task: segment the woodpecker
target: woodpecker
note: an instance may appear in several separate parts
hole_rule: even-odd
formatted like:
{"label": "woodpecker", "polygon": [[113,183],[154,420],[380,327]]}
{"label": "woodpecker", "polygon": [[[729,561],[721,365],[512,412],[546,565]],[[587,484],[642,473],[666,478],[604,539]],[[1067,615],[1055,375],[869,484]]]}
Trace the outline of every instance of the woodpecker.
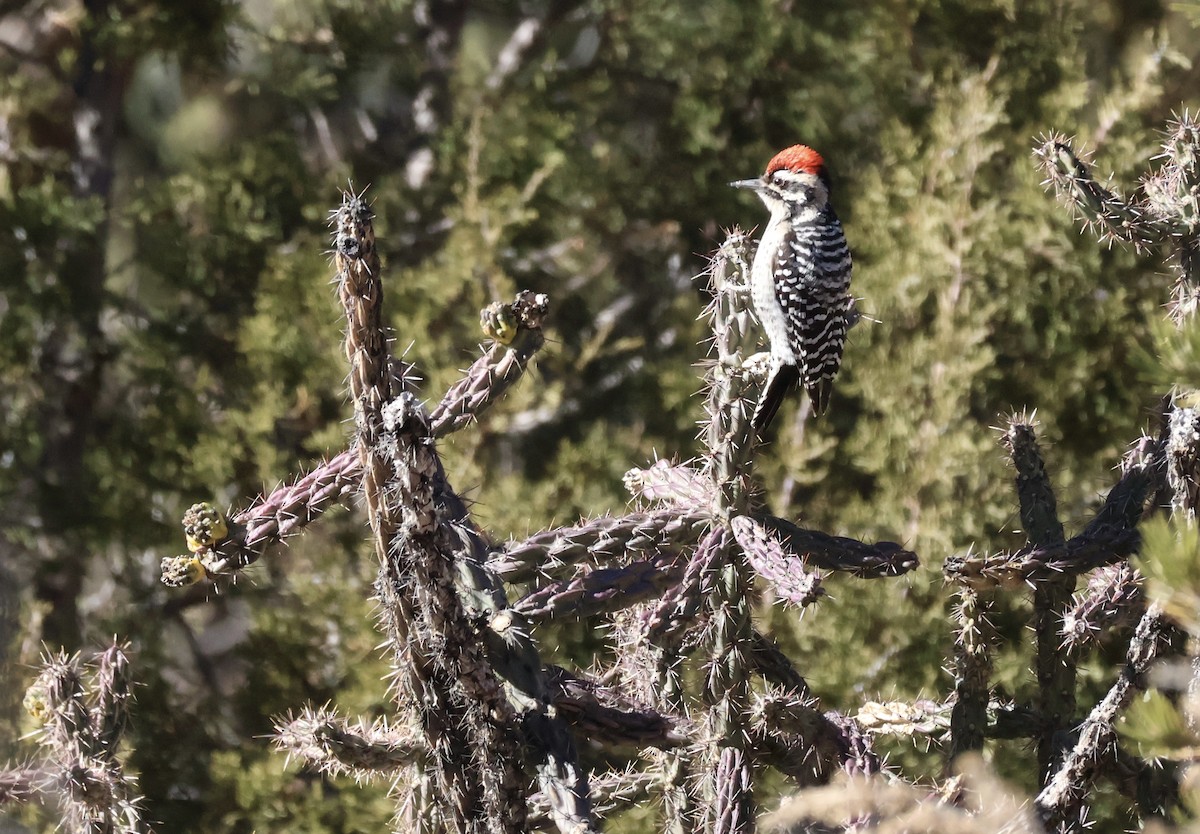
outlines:
{"label": "woodpecker", "polygon": [[853,313],[853,300],[849,293],[852,265],[849,249],[840,223],[830,201],[831,183],[822,157],[810,147],[798,144],[781,151],[772,158],[761,178],[732,182],[730,186],[755,190],[772,215],[761,237],[751,270],[751,299],[770,343],[770,362],[766,383],[752,419],[752,426],[760,433],[768,427],[789,389],[799,381],[808,393],[815,415],[823,414],[829,405],[833,381],[840,367],[845,338]]}

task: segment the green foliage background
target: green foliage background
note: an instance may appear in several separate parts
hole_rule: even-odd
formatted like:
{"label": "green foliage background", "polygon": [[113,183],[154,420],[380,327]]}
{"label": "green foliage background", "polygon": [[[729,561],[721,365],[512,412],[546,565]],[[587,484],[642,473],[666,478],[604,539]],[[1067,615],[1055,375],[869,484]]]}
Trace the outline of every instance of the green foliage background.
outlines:
{"label": "green foliage background", "polygon": [[[1028,3],[588,0],[409,2],[210,0],[192,3],[52,0],[0,6],[0,298],[0,624],[6,733],[0,755],[19,755],[17,701],[40,645],[93,648],[115,633],[132,640],[139,680],[132,759],[153,818],[169,831],[341,832],[380,829],[391,810],[381,788],[363,790],[289,770],[263,739],[273,715],[334,698],[347,712],[387,712],[368,591],[374,571],[359,511],[341,512],[215,598],[158,586],[157,559],[183,549],[176,519],[196,499],[236,506],[343,447],[348,434],[338,311],[329,279],[325,214],[349,180],[373,195],[397,347],[419,366],[434,399],[472,358],[481,306],[526,287],[552,297],[551,342],[515,394],[443,449],[457,486],[468,487],[479,517],[499,538],[624,507],[621,474],[660,455],[686,458],[697,452],[703,289],[694,279],[727,226],[761,224],[762,208],[724,184],[757,173],[775,149],[801,140],[825,151],[856,262],[854,288],[867,318],[853,331],[831,416],[814,424],[789,405],[759,467],[772,511],[837,534],[900,541],[921,555],[924,566],[906,582],[832,582],[830,599],[802,621],[781,608],[762,611],[828,704],[848,709],[868,698],[945,695],[950,631],[939,565],[948,554],[1020,543],[1010,479],[992,428],[1012,409],[1038,409],[1064,520],[1083,519],[1110,482],[1121,453],[1143,428],[1163,384],[1137,363],[1162,318],[1169,280],[1154,259],[1096,246],[1041,187],[1029,150],[1037,133],[1059,127],[1095,146],[1098,164],[1132,187],[1172,110],[1196,106],[1196,4],[1042,1]],[[1008,645],[999,676],[1015,694],[1031,686],[1022,612],[1000,609],[996,621]],[[528,18],[545,24],[511,73],[496,72],[513,28]],[[586,628],[541,636],[555,654],[586,664],[595,645]],[[1027,781],[1026,751],[998,748],[998,764]],[[1110,675],[1102,656],[1084,673],[1099,692]],[[893,761],[920,770],[922,753],[901,746]],[[95,116],[95,142],[80,141],[79,118]],[[1124,830],[1127,811],[1114,805],[1105,830]],[[48,831],[53,820],[28,811],[25,822]]]}

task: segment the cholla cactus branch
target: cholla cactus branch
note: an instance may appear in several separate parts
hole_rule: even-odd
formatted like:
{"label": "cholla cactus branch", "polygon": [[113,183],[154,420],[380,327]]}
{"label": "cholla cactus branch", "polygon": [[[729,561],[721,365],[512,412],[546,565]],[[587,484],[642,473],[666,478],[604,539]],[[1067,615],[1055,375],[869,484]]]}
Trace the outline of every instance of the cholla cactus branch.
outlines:
{"label": "cholla cactus branch", "polygon": [[[1035,668],[1039,691],[1039,707],[1049,722],[1038,742],[1038,764],[1043,786],[1062,751],[1062,729],[1075,712],[1076,667],[1073,658],[1062,648],[1060,637],[1064,612],[1069,604],[1075,585],[1075,575],[1065,573],[1044,577],[1033,586],[1034,628],[1037,642]],[[1063,527],[1057,515],[1056,501],[1037,440],[1033,420],[1023,417],[1013,417],[1003,438],[1016,472],[1016,487],[1022,520],[1030,547],[1052,547],[1064,543]]]}
{"label": "cholla cactus branch", "polygon": [[861,706],[855,718],[864,731],[872,735],[910,736],[915,735],[940,735],[951,727],[950,708],[944,704],[926,699],[919,699],[911,703],[895,701],[891,702],[880,702],[868,701]]}
{"label": "cholla cactus branch", "polygon": [[547,681],[552,691],[555,707],[569,724],[588,738],[608,745],[634,745],[640,747],[673,748],[690,743],[696,729],[690,720],[680,716],[666,715],[653,708],[629,702],[621,693],[599,683],[573,675],[563,669],[551,668]]}
{"label": "cholla cactus branch", "polygon": [[[382,568],[377,586],[402,685],[402,704],[419,710],[435,766],[430,770],[438,783],[436,813],[450,829],[464,832],[483,826],[495,832],[519,832],[525,828],[524,776],[517,728],[524,729],[534,767],[564,831],[588,830],[587,790],[565,728],[548,711],[538,658],[519,615],[507,612],[502,588],[482,566],[487,548],[468,521],[465,506],[449,487],[433,446],[428,418],[410,391],[401,391],[393,399],[380,312],[382,292],[369,210],[358,196],[348,195],[335,215],[338,286],[347,320],[346,352],[350,362],[350,387],[355,406],[358,446],[363,465],[363,490]],[[476,614],[492,618],[482,640],[463,603]],[[490,663],[494,658],[504,669],[504,684]]]}
{"label": "cholla cactus branch", "polygon": [[1110,760],[1116,741],[1116,720],[1138,690],[1144,687],[1144,675],[1166,644],[1170,627],[1156,604],[1149,609],[1137,627],[1127,653],[1125,666],[1109,691],[1083,722],[1073,746],[1036,799],[1037,811],[1048,827],[1057,830],[1070,829],[1070,821],[1076,819],[1091,786],[1105,762]]}
{"label": "cholla cactus branch", "polygon": [[1077,655],[1098,639],[1101,635],[1133,623],[1144,613],[1146,602],[1142,575],[1126,561],[1095,571],[1089,581],[1088,586],[1076,596],[1063,617],[1061,639],[1064,649]]}
{"label": "cholla cactus branch", "polygon": [[[176,557],[164,559],[163,582],[170,585],[187,585],[206,577],[228,576],[256,562],[269,546],[299,532],[332,506],[358,493],[362,483],[361,456],[357,448],[349,448],[287,485],[279,488],[228,520],[227,528],[214,530],[207,545],[203,543],[192,552],[202,552],[202,558]],[[540,324],[548,303],[544,297],[524,291],[509,307],[520,326],[512,344],[494,343],[468,370],[464,378],[451,387],[431,417],[431,433],[438,438],[457,430],[484,411],[518,381],[533,354],[545,343]],[[391,373],[392,389],[405,377]]]}
{"label": "cholla cactus branch", "polygon": [[1122,475],[1107,495],[1104,504],[1081,534],[1088,535],[1109,529],[1134,528],[1140,522],[1148,500],[1165,485],[1165,454],[1166,432],[1158,440],[1144,436],[1135,442],[1122,461]]}
{"label": "cholla cactus branch", "polygon": [[[504,589],[495,575],[484,566],[490,546],[471,522],[466,505],[450,487],[415,401],[407,415],[395,412],[397,475],[408,479],[419,473],[428,480],[431,501],[440,511],[427,535],[408,529],[399,531],[396,550],[408,549],[416,558],[419,593],[429,592],[423,605],[447,653],[448,669],[454,671],[467,698],[468,722],[476,735],[480,768],[490,767],[496,774],[495,799],[517,826],[523,825],[525,803],[518,743],[521,739],[544,794],[553,800],[556,819],[563,832],[591,831],[586,775],[578,765],[574,744],[564,722],[554,713],[529,625],[521,613],[508,607]],[[485,617],[488,624],[481,636],[471,623]]]}
{"label": "cholla cactus branch", "polygon": [[883,772],[883,763],[875,752],[869,737],[854,718],[835,711],[825,711],[824,716],[828,723],[820,736],[822,743],[831,745],[836,751],[836,758],[843,773],[851,777],[877,774]]}
{"label": "cholla cactus branch", "polygon": [[1155,175],[1145,179],[1144,186],[1150,211],[1176,225],[1175,235],[1178,278],[1173,294],[1173,314],[1176,322],[1181,323],[1195,313],[1200,302],[1200,165],[1200,124],[1193,113],[1185,111],[1170,127],[1163,145],[1163,165]]}
{"label": "cholla cactus branch", "polygon": [[978,591],[968,587],[958,589],[959,598],[954,610],[955,626],[954,667],[956,700],[951,715],[951,734],[950,755],[952,761],[965,752],[982,749],[985,736],[990,678],[992,670],[991,628],[986,618],[988,604]]}
{"label": "cholla cactus branch", "polygon": [[7,803],[12,803],[29,801],[39,793],[41,786],[49,783],[50,779],[48,775],[38,768],[17,768],[0,771],[0,808]]}
{"label": "cholla cactus branch", "polygon": [[1016,490],[1018,495],[1021,518],[1031,545],[1052,545],[1064,542],[1063,527],[1057,516],[1056,500],[1037,440],[1035,425],[1031,417],[1019,415],[1012,418],[1003,436],[1003,442],[1010,455],[1013,466],[1016,471]]}
{"label": "cholla cactus branch", "polygon": [[550,304],[547,296],[523,290],[510,305],[495,304],[483,312],[505,326],[492,328],[496,336],[491,347],[467,371],[465,377],[450,388],[430,416],[431,431],[435,437],[443,437],[466,426],[506,392],[522,375],[530,359],[545,342],[541,325]]}
{"label": "cholla cactus branch", "polygon": [[[605,773],[590,780],[593,800],[593,813],[599,819],[604,819],[614,811],[629,807],[643,801],[661,787],[661,777],[654,773],[628,769]],[[550,801],[540,792],[530,796],[530,812],[528,821],[530,830],[551,830],[555,825],[550,813]]]}
{"label": "cholla cactus branch", "polygon": [[626,488],[635,499],[654,504],[674,505],[685,508],[711,505],[714,499],[711,480],[707,479],[701,471],[689,464],[674,464],[664,459],[656,461],[651,467],[630,469],[626,472],[623,480]]}
{"label": "cholla cactus branch", "polygon": [[746,513],[750,503],[749,479],[751,450],[754,444],[750,422],[751,402],[747,399],[758,379],[743,363],[743,358],[749,356],[756,346],[752,337],[748,274],[742,248],[745,244],[744,236],[732,233],[712,260],[709,272],[713,299],[707,311],[714,337],[713,346],[715,361],[710,367],[707,379],[708,389],[707,412],[710,418],[705,430],[709,473],[717,493],[715,497],[719,512],[728,518]]}
{"label": "cholla cactus branch", "polygon": [[150,830],[141,815],[135,781],[126,775],[116,754],[126,725],[129,695],[128,663],[122,646],[115,644],[97,658],[92,674],[86,680],[79,656],[60,654],[45,659],[43,670],[25,695],[25,707],[41,725],[35,736],[44,754],[39,767],[11,771],[0,776],[0,792],[8,799],[30,798],[34,792],[56,798],[63,814],[63,828],[73,834],[141,834]]}
{"label": "cholla cactus branch", "polygon": [[401,769],[416,762],[425,762],[429,752],[427,744],[410,729],[392,728],[381,722],[370,725],[342,718],[330,707],[306,710],[275,723],[274,745],[281,751],[302,758],[308,767],[333,776],[348,774],[361,781],[380,776],[394,778]]}
{"label": "cholla cactus branch", "polygon": [[750,648],[752,660],[758,672],[770,681],[802,698],[810,699],[812,696],[807,683],[795,668],[791,661],[773,639],[762,634],[756,630],[753,635]]}
{"label": "cholla cactus branch", "polygon": [[352,448],[341,453],[290,484],[280,487],[248,508],[229,519],[225,536],[194,556],[170,557],[163,560],[162,582],[174,586],[192,584],[208,576],[215,577],[229,576],[255,563],[268,546],[302,531],[305,526],[323,514],[330,506],[358,493],[362,483],[362,468],[359,450]]}
{"label": "cholla cactus branch", "polygon": [[746,514],[750,507],[750,454],[754,444],[749,395],[755,380],[741,360],[753,350],[747,274],[740,241],[732,237],[715,257],[710,269],[713,300],[708,310],[714,338],[715,359],[706,378],[708,386],[706,441],[708,456],[708,473],[713,483],[716,515],[722,520],[720,541],[714,541],[710,561],[715,568],[708,600],[711,651],[703,697],[709,706],[708,725],[714,743],[708,748],[705,787],[705,830],[711,834],[739,834],[752,830],[756,813],[752,792],[746,716],[749,705],[750,650],[753,634],[750,611],[751,575],[745,553],[733,544],[732,536],[726,533],[728,520]]}
{"label": "cholla cactus branch", "polygon": [[1074,152],[1068,138],[1060,136],[1051,136],[1034,151],[1049,182],[1053,184],[1057,193],[1087,225],[1096,230],[1101,239],[1111,239],[1131,243],[1140,248],[1156,243],[1171,235],[1175,230],[1174,224],[1147,212],[1146,207],[1125,199],[1096,182],[1089,167]]}
{"label": "cholla cactus branch", "polygon": [[898,576],[913,570],[919,565],[918,557],[895,542],[881,542],[871,545],[857,540],[805,529],[779,517],[762,514],[754,517],[774,533],[785,551],[796,557],[805,559],[809,567],[848,573],[860,578],[886,578]]}
{"label": "cholla cactus branch", "polygon": [[1066,137],[1050,136],[1035,152],[1050,180],[1086,223],[1098,231],[1101,238],[1132,243],[1140,249],[1163,244],[1172,251],[1178,276],[1171,303],[1173,320],[1180,323],[1192,316],[1200,305],[1200,214],[1200,182],[1196,161],[1200,153],[1200,130],[1194,117],[1186,112],[1172,125],[1163,146],[1162,165],[1156,173],[1143,179],[1145,199],[1138,201],[1126,200],[1096,183],[1087,166],[1075,156]]}
{"label": "cholla cactus branch", "polygon": [[708,532],[697,547],[675,586],[662,596],[658,603],[648,609],[643,620],[645,634],[657,643],[670,642],[696,620],[712,587],[720,559],[726,552],[726,541],[728,534],[725,527],[715,527]]}
{"label": "cholla cactus branch", "polygon": [[583,569],[574,578],[550,583],[515,602],[512,608],[536,624],[560,617],[582,618],[631,606],[647,599],[660,597],[665,590],[678,582],[683,573],[680,557],[672,552],[647,560],[635,561],[619,567]]}
{"label": "cholla cactus branch", "polygon": [[772,691],[754,699],[751,706],[749,732],[755,747],[761,750],[771,764],[787,774],[801,785],[813,784],[827,779],[839,769],[851,775],[879,771],[880,763],[873,751],[869,738],[856,720],[833,712],[821,713],[814,698],[795,691]]}
{"label": "cholla cactus branch", "polygon": [[755,573],[769,584],[779,598],[799,607],[807,606],[821,597],[824,592],[820,585],[820,576],[807,570],[804,561],[786,553],[773,535],[755,520],[747,516],[739,516],[731,520],[732,531]]}
{"label": "cholla cactus branch", "polygon": [[655,555],[661,550],[688,545],[700,538],[711,516],[704,510],[682,512],[672,509],[664,509],[618,517],[603,517],[571,527],[557,528],[537,533],[522,542],[512,542],[489,556],[487,568],[508,583],[528,582],[542,575],[550,575],[559,569],[584,561],[602,564],[614,560],[616,556],[634,557],[638,554]]}
{"label": "cholla cactus branch", "polygon": [[961,585],[979,590],[1000,588],[1017,589],[1028,583],[1066,573],[1077,574],[1120,561],[1135,552],[1141,540],[1137,530],[1119,526],[1093,528],[1058,545],[1044,547],[1024,548],[1013,553],[955,556],[947,559],[943,569],[948,579]]}
{"label": "cholla cactus branch", "polygon": [[392,545],[401,529],[429,530],[434,523],[429,474],[407,477],[401,494],[387,494],[397,456],[391,449],[401,418],[395,409],[389,409],[391,426],[385,428],[384,405],[392,403],[394,382],[382,315],[383,285],[370,208],[360,196],[345,192],[342,205],[332,215],[338,293],[347,322],[345,349],[350,368],[348,379],[355,414],[356,438],[364,498],[380,568],[376,588],[399,683],[397,693],[401,708],[419,713],[434,764],[427,772],[417,767],[415,784],[434,779],[439,800],[434,808],[421,810],[439,819],[451,831],[466,834],[476,816],[485,812],[498,830],[507,831],[520,824],[512,803],[492,799],[486,812],[481,810],[485,793],[480,774],[459,763],[470,746],[467,728],[451,717],[457,711],[451,697],[452,677],[438,664],[420,621],[424,613],[414,594],[420,583],[408,550]]}
{"label": "cholla cactus branch", "polygon": [[714,776],[715,805],[712,811],[712,822],[711,831],[715,834],[740,834],[753,832],[755,820],[747,815],[753,808],[749,800],[753,788],[752,771],[745,750],[739,747],[722,746]]}
{"label": "cholla cactus branch", "polygon": [[93,721],[97,731],[98,752],[111,756],[116,754],[117,747],[127,727],[129,707],[131,699],[128,658],[126,654],[127,646],[114,644],[99,656],[96,672],[96,703],[93,709]]}
{"label": "cholla cactus branch", "polygon": [[1172,512],[1176,517],[1194,520],[1200,504],[1200,409],[1176,407],[1170,410],[1166,446],[1167,480],[1172,496]]}

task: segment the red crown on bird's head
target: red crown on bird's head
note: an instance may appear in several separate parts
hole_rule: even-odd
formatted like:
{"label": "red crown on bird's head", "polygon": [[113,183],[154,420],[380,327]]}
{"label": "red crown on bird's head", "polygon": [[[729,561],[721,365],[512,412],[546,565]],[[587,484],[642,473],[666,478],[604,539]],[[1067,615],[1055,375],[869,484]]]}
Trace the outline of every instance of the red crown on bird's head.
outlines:
{"label": "red crown on bird's head", "polygon": [[825,168],[824,161],[820,154],[808,146],[801,144],[797,144],[783,150],[776,154],[768,164],[764,176],[769,177],[777,171],[782,169],[786,169],[795,173],[806,173],[818,176],[823,175]]}

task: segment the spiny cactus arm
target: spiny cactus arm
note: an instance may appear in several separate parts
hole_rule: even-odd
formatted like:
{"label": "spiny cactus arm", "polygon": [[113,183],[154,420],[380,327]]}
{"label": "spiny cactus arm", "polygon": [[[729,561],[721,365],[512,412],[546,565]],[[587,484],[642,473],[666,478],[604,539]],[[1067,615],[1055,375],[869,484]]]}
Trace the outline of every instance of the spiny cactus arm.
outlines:
{"label": "spiny cactus arm", "polygon": [[1075,210],[1078,217],[1088,226],[1094,229],[1100,238],[1126,242],[1142,247],[1158,243],[1174,232],[1174,224],[1147,211],[1145,206],[1126,200],[1097,183],[1088,165],[1081,161],[1072,148],[1070,138],[1056,134],[1045,138],[1034,152],[1048,184],[1053,184],[1058,195]]}
{"label": "spiny cactus arm", "polygon": [[468,425],[509,390],[523,374],[531,357],[544,345],[542,322],[548,310],[550,300],[544,295],[522,290],[511,304],[493,303],[481,313],[484,329],[493,342],[468,370],[462,379],[453,384],[430,415],[431,431],[435,437],[443,437]]}
{"label": "spiny cactus arm", "polygon": [[362,483],[361,456],[356,448],[349,448],[287,485],[282,486],[229,519],[227,534],[212,545],[210,553],[203,555],[202,562],[206,574],[213,577],[228,576],[256,562],[269,546],[301,531],[330,507],[358,493]]}
{"label": "spiny cactus arm", "polygon": [[804,607],[815,602],[824,595],[819,574],[808,571],[804,561],[785,552],[774,535],[768,531],[758,522],[747,516],[739,516],[731,520],[731,528],[750,565],[758,576],[770,585],[779,599],[798,607]]}
{"label": "spiny cactus arm", "polygon": [[[1063,742],[1062,730],[1075,711],[1076,669],[1074,659],[1061,645],[1060,635],[1064,614],[1075,588],[1075,575],[1068,573],[1041,576],[1033,585],[1034,630],[1036,638],[1035,672],[1038,684],[1038,707],[1048,720],[1043,734],[1038,740],[1038,767],[1043,786],[1054,764],[1061,757]],[[1013,415],[1002,438],[1015,470],[1021,520],[1031,547],[1059,546],[1064,542],[1063,526],[1058,517],[1056,500],[1036,436],[1036,424],[1029,415]]]}
{"label": "spiny cactus arm", "polygon": [[870,739],[856,719],[833,711],[821,712],[815,699],[793,691],[773,689],[753,699],[750,708],[750,736],[756,745],[767,752],[768,761],[804,785],[826,781],[839,769],[850,775],[878,772],[882,766],[873,749]]}
{"label": "spiny cactus arm", "polygon": [[920,565],[918,557],[898,544],[886,541],[868,544],[857,540],[802,528],[785,519],[765,514],[757,514],[753,517],[778,537],[779,544],[792,556],[805,559],[809,567],[848,573],[860,578],[889,578],[910,572]]}
{"label": "spiny cactus arm", "polygon": [[[591,778],[591,788],[593,799],[593,814],[601,821],[613,812],[637,805],[647,799],[660,788],[661,777],[655,772],[627,769],[607,772]],[[551,830],[556,826],[552,816],[550,800],[541,791],[530,796],[529,828],[536,831]]]}
{"label": "spiny cactus arm", "polygon": [[369,725],[342,717],[330,706],[318,708],[306,708],[297,715],[290,715],[275,722],[273,742],[275,747],[289,756],[295,756],[303,760],[305,766],[331,776],[349,774],[360,782],[379,776],[395,778],[399,770],[414,763],[427,761],[429,748],[420,735],[407,728],[393,727],[382,721]]}
{"label": "spiny cactus arm", "polygon": [[1107,495],[1104,503],[1093,519],[1085,527],[1081,534],[1086,535],[1107,529],[1124,527],[1132,529],[1140,522],[1148,500],[1166,485],[1165,453],[1167,437],[1164,419],[1164,431],[1157,439],[1143,436],[1137,440],[1123,458],[1121,465],[1122,475]]}
{"label": "spiny cactus arm", "polygon": [[1170,410],[1165,448],[1166,476],[1170,494],[1172,514],[1179,519],[1195,520],[1200,512],[1200,485],[1197,481],[1200,474],[1200,408],[1175,406]]}
{"label": "spiny cactus arm", "polygon": [[40,793],[41,786],[48,785],[51,781],[51,775],[40,768],[29,766],[0,770],[0,808],[9,803],[13,803],[30,801]]}
{"label": "spiny cactus arm", "polygon": [[753,791],[753,772],[746,749],[740,746],[721,746],[714,777],[715,804],[711,811],[712,834],[736,834],[754,831],[754,819],[747,817],[747,806]]}
{"label": "spiny cactus arm", "polygon": [[[1077,594],[1063,615],[1060,637],[1064,650],[1076,656],[1102,634],[1137,621],[1145,611],[1145,597],[1141,574],[1126,561],[1095,571],[1084,590]],[[1169,421],[1165,419],[1159,438],[1141,437],[1123,458],[1121,477],[1108,494],[1104,504],[1095,517],[1084,529],[1083,536],[1108,528],[1124,526],[1131,529],[1140,522],[1148,500],[1157,493],[1166,492],[1166,448],[1169,435]]]}
{"label": "spiny cactus arm", "polygon": [[1012,464],[1016,472],[1016,489],[1019,501],[1020,516],[1027,535],[1032,544],[1057,544],[1064,540],[1063,528],[1057,514],[1057,506],[1050,478],[1046,471],[1036,434],[1036,423],[1030,415],[1021,414],[1010,417],[1001,441],[1009,453]]}
{"label": "spiny cactus arm", "polygon": [[[572,735],[554,705],[528,619],[509,606],[502,581],[485,564],[491,546],[471,520],[466,504],[450,485],[432,443],[425,447],[436,468],[434,482],[436,503],[441,509],[439,535],[444,553],[458,546],[454,562],[453,586],[469,617],[486,621],[482,635],[486,658],[476,659],[467,651],[458,659],[461,674],[474,680],[495,674],[504,685],[507,707],[520,727],[528,762],[533,766],[541,793],[550,800],[552,815],[563,834],[584,834],[593,830],[588,777],[580,764]],[[491,705],[493,716],[502,705]]]}
{"label": "spiny cactus arm", "polygon": [[725,541],[729,534],[724,527],[718,526],[709,530],[694,551],[677,583],[641,616],[644,633],[651,641],[660,644],[672,643],[684,630],[690,627],[700,614],[709,593],[718,562],[726,548]]}
{"label": "spiny cactus arm", "polygon": [[1164,452],[1166,441],[1165,436],[1158,441],[1142,438],[1123,462],[1123,474],[1108,495],[1103,506],[1079,534],[1063,542],[1044,546],[1032,545],[1012,553],[955,555],[946,561],[944,572],[948,580],[980,590],[1002,587],[1015,589],[1026,583],[1064,574],[1074,575],[1119,562],[1135,552],[1141,541],[1136,526],[1141,517],[1146,500],[1165,482]]}
{"label": "spiny cactus arm", "polygon": [[608,745],[634,745],[640,747],[670,748],[690,744],[696,732],[693,722],[682,716],[665,714],[651,707],[632,703],[619,692],[592,679],[578,676],[558,667],[549,667],[547,677],[555,706],[569,724],[584,737]]}
{"label": "spiny cactus arm", "polygon": [[951,718],[951,708],[945,704],[925,699],[919,699],[912,702],[893,701],[887,702],[867,701],[860,707],[854,718],[866,733],[873,735],[905,736],[922,735],[940,735],[950,728]]}
{"label": "spiny cactus arm", "polygon": [[519,830],[524,824],[526,801],[522,759],[533,767],[544,794],[554,800],[560,828],[566,833],[591,830],[586,773],[579,767],[570,733],[551,706],[527,619],[508,607],[502,583],[483,565],[490,545],[470,520],[466,504],[450,485],[429,434],[427,418],[415,398],[402,396],[384,410],[393,434],[397,489],[394,500],[412,504],[409,516],[420,521],[400,529],[388,552],[410,565],[423,619],[438,626],[433,634],[439,665],[452,676],[471,735],[468,748],[447,754],[472,758],[471,769],[484,772],[484,800],[489,803],[488,824],[493,830]]}
{"label": "spiny cactus arm", "polygon": [[1087,587],[1076,596],[1063,616],[1061,638],[1064,649],[1076,655],[1098,640],[1100,636],[1139,620],[1145,610],[1146,600],[1141,573],[1126,561],[1095,571],[1090,579]]}
{"label": "spiny cactus arm", "polygon": [[954,660],[955,692],[956,698],[951,714],[951,730],[950,755],[952,760],[964,752],[982,749],[988,723],[989,683],[992,670],[991,627],[987,620],[988,602],[975,588],[963,587],[958,590],[959,599],[954,609],[955,631]]}
{"label": "spiny cactus arm", "polygon": [[348,381],[355,417],[355,444],[361,463],[362,491],[380,569],[376,584],[380,616],[392,655],[397,704],[405,714],[417,714],[431,752],[429,768],[416,764],[409,795],[414,802],[432,802],[416,810],[454,834],[467,834],[482,817],[496,830],[508,834],[520,829],[523,806],[506,787],[520,778],[511,761],[485,771],[471,765],[474,751],[496,757],[499,741],[483,727],[454,717],[479,706],[459,691],[456,673],[434,631],[440,632],[441,583],[431,576],[440,559],[427,542],[436,525],[432,480],[434,466],[428,454],[422,454],[428,423],[412,390],[394,390],[395,377],[382,317],[383,283],[370,208],[361,196],[346,192],[341,206],[332,213],[337,291],[346,321],[345,350],[349,366]]}
{"label": "spiny cactus arm", "polygon": [[1173,317],[1177,324],[1194,314],[1200,304],[1200,123],[1195,114],[1186,111],[1170,124],[1160,157],[1163,161],[1159,170],[1144,181],[1148,207],[1157,216],[1173,225],[1177,276],[1172,302]]}
{"label": "spiny cactus arm", "polygon": [[669,505],[684,507],[710,506],[714,499],[711,480],[696,466],[686,463],[674,463],[662,458],[649,467],[629,469],[623,477],[624,485],[634,499],[652,504]]}
{"label": "spiny cactus arm", "polygon": [[489,555],[488,569],[507,583],[529,582],[543,576],[552,576],[559,570],[583,561],[603,564],[621,557],[642,554],[652,555],[664,549],[679,547],[692,543],[700,538],[710,518],[708,511],[693,509],[685,512],[675,508],[665,508],[618,517],[605,516],[570,527],[556,528],[537,533],[520,542],[512,542]]}
{"label": "spiny cactus arm", "polygon": [[813,699],[808,684],[795,668],[794,664],[780,648],[774,639],[755,630],[752,636],[750,645],[751,659],[757,671],[768,680],[797,697]]}
{"label": "spiny cactus arm", "polygon": [[[306,766],[332,776],[349,775],[359,781],[380,777],[396,778],[398,772],[415,763],[429,761],[429,748],[421,736],[410,728],[389,725],[385,720],[369,724],[341,716],[330,706],[306,709],[276,721],[273,742],[277,750],[304,760]],[[655,710],[628,703],[617,693],[594,681],[574,675],[558,667],[552,667],[547,671],[548,691],[555,708],[572,728],[594,741],[610,746],[625,746],[668,748],[688,744],[694,729],[686,718],[661,714]],[[14,791],[26,784],[13,775]],[[29,770],[25,779],[32,779],[38,771]]]}
{"label": "spiny cactus arm", "polygon": [[126,725],[128,702],[128,666],[122,647],[116,644],[98,657],[86,685],[79,655],[58,654],[45,658],[42,672],[25,695],[25,707],[40,724],[35,737],[43,752],[40,780],[35,783],[13,778],[11,791],[23,796],[30,787],[45,795],[55,795],[62,811],[64,829],[73,832],[104,832],[114,834],[143,834],[151,829],[141,815],[140,800],[135,793],[137,781],[126,775],[115,753]]}
{"label": "spiny cactus arm", "polygon": [[1036,799],[1035,806],[1044,823],[1052,830],[1062,829],[1069,821],[1077,818],[1080,808],[1105,762],[1109,760],[1117,739],[1116,722],[1120,713],[1144,685],[1144,675],[1166,645],[1169,637],[1170,627],[1157,605],[1152,605],[1137,627],[1127,653],[1126,662],[1116,681],[1105,696],[1090,713],[1081,726],[1075,743]]}
{"label": "spiny cactus arm", "polygon": [[43,658],[43,669],[25,695],[25,708],[42,723],[36,736],[43,748],[58,758],[68,757],[81,758],[92,745],[92,718],[87,706],[80,656],[61,652]]}
{"label": "spiny cactus arm", "polygon": [[1142,539],[1137,530],[1120,526],[1099,527],[1069,539],[1062,544],[1046,547],[1024,548],[1015,552],[985,555],[973,554],[954,556],[947,559],[943,570],[948,580],[978,590],[1001,588],[1016,589],[1029,582],[1063,573],[1077,574],[1118,562],[1135,552]]}
{"label": "spiny cactus arm", "polygon": [[113,760],[128,724],[129,708],[132,699],[129,676],[128,645],[115,643],[102,653],[96,661],[95,682],[95,704],[92,709],[92,724],[95,729],[95,754]]}
{"label": "spiny cactus arm", "polygon": [[648,560],[634,561],[622,566],[606,568],[581,568],[573,578],[549,583],[515,602],[512,608],[534,624],[541,624],[562,617],[579,618],[615,611],[649,599],[661,597],[665,590],[677,584],[683,573],[680,556],[675,553],[665,553]]}
{"label": "spiny cactus arm", "polygon": [[710,269],[710,287],[714,297],[708,311],[712,331],[715,360],[706,375],[708,420],[704,437],[707,449],[707,470],[713,486],[714,504],[722,536],[713,546],[714,574],[706,597],[709,619],[710,654],[702,697],[708,708],[707,731],[712,740],[704,753],[703,783],[705,830],[714,834],[748,834],[753,828],[756,811],[752,788],[752,750],[747,732],[751,669],[748,649],[754,632],[751,619],[752,575],[748,560],[729,530],[729,520],[748,513],[751,503],[752,452],[756,441],[751,424],[751,396],[758,380],[742,362],[756,349],[741,236],[731,235],[713,260]]}

